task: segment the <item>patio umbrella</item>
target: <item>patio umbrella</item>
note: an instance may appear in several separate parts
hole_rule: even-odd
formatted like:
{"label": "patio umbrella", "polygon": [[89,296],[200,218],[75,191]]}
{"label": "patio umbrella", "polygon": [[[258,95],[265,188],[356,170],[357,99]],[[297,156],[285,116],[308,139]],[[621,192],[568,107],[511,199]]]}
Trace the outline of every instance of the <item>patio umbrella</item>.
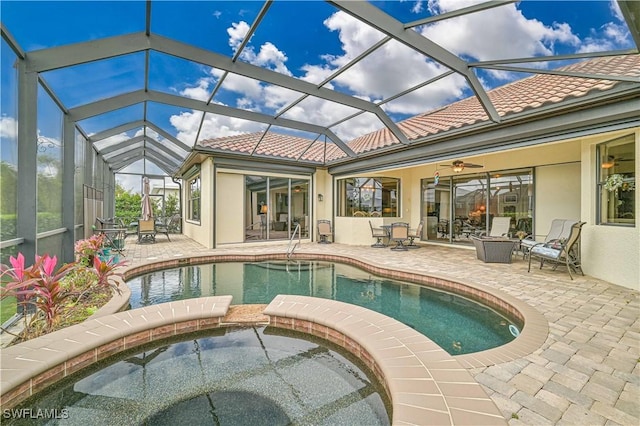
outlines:
{"label": "patio umbrella", "polygon": [[143,182],[144,182],[143,186],[142,203],[142,212],[141,216],[143,220],[147,220],[151,219],[153,215],[150,196],[149,195],[150,190],[149,183],[149,178],[144,176]]}

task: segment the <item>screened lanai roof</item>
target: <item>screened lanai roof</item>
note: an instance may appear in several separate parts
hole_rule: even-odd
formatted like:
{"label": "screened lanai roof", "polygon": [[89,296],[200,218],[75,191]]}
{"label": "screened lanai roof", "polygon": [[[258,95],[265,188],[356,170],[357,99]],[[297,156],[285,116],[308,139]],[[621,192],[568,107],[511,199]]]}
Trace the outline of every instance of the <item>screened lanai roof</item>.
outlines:
{"label": "screened lanai roof", "polygon": [[[501,126],[570,101],[571,108],[590,103],[608,89],[638,87],[638,47],[640,43],[640,2],[630,1],[546,2],[432,0],[428,2],[298,1],[175,2],[171,1],[95,2],[2,2],[2,33],[6,43],[26,61],[26,71],[38,73],[40,81],[115,172],[145,158],[170,175],[177,171],[194,148],[303,164],[332,165],[362,160],[375,153],[434,143],[465,126]],[[546,90],[546,99],[526,99],[526,93],[534,88]]]}

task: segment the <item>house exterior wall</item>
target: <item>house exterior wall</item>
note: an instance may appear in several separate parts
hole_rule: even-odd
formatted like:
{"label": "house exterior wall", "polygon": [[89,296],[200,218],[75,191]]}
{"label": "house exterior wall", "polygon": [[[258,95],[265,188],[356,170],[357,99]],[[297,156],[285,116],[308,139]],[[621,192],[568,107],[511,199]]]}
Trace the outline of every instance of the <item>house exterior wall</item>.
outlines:
{"label": "house exterior wall", "polygon": [[640,191],[636,189],[635,194],[636,218],[636,226],[597,225],[597,168],[596,145],[609,140],[632,133],[635,134],[635,165],[636,187],[640,173],[640,128],[600,135],[582,140],[582,171],[581,175],[582,213],[582,220],[587,222],[583,228],[582,239],[582,261],[585,274],[613,283],[640,291],[640,230],[638,220],[638,210],[640,206]]}
{"label": "house exterior wall", "polygon": [[[582,261],[585,274],[640,291],[640,234],[637,226],[596,225],[597,187],[597,168],[595,150],[597,144],[630,133],[636,135],[636,157],[639,151],[640,128],[563,141],[472,157],[464,157],[465,161],[484,165],[482,171],[486,172],[533,168],[535,179],[535,238],[540,241],[544,239],[553,219],[561,218],[585,221],[582,237]],[[421,218],[421,179],[432,177],[436,170],[444,177],[454,175],[444,162],[435,164],[335,177],[325,169],[318,169],[312,178],[312,221],[309,228],[317,241],[317,219],[332,219],[335,242],[356,245],[370,245],[374,243],[369,225],[369,219],[375,227],[396,222],[407,222],[415,229]],[[242,243],[243,217],[234,213],[245,209],[242,175],[218,173],[216,192],[212,189],[213,163],[209,160],[202,165],[202,224],[185,223],[185,234],[208,247],[213,247],[213,194],[217,195],[217,227],[216,232],[217,244]],[[335,196],[336,180],[351,176],[387,176],[401,179],[400,217],[369,218],[335,217]],[[636,158],[636,176],[640,173],[640,161]],[[636,206],[640,206],[640,198],[636,190]],[[318,194],[323,194],[323,201],[319,201]]]}
{"label": "house exterior wall", "polygon": [[554,219],[572,219],[577,221],[581,220],[581,205],[580,174],[581,166],[579,162],[535,167],[535,211],[534,226],[535,240],[544,241]]}
{"label": "house exterior wall", "polygon": [[215,200],[215,195],[213,189],[213,159],[208,159],[202,162],[200,172],[201,194],[201,219],[199,223],[189,220],[187,214],[187,204],[189,189],[187,184],[183,185],[183,208],[184,226],[183,233],[187,236],[205,247],[210,248],[214,248],[213,223],[213,219]]}
{"label": "house exterior wall", "polygon": [[244,175],[231,173],[218,173],[216,179],[217,211],[215,224],[216,228],[216,240],[217,244],[242,243],[245,235],[244,231],[245,227],[244,221],[245,203],[245,190]]}

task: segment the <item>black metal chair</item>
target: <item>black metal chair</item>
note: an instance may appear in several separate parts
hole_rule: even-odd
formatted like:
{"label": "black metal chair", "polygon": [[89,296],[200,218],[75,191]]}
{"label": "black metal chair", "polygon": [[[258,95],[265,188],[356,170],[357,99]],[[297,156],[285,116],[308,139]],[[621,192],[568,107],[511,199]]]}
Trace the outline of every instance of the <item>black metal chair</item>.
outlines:
{"label": "black metal chair", "polygon": [[390,237],[390,241],[396,242],[396,245],[390,249],[392,250],[405,251],[407,250],[407,246],[404,245],[404,241],[409,240],[409,224],[401,222],[391,223]]}

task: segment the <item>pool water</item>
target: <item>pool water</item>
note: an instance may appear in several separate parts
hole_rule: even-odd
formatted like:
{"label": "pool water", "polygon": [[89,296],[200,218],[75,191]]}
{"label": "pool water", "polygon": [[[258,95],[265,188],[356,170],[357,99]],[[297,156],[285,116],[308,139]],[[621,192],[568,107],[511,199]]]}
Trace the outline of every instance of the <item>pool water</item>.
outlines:
{"label": "pool water", "polygon": [[24,404],[33,413],[46,410],[58,414],[58,420],[32,419],[12,422],[16,424],[109,425],[279,425],[302,424],[327,425],[388,425],[390,421],[388,413],[389,402],[377,381],[370,380],[358,360],[341,348],[313,337],[290,331],[268,327],[245,327],[220,329],[172,343],[151,346],[142,352],[116,356],[116,360],[108,361],[91,374],[65,381]]}
{"label": "pool water", "polygon": [[394,318],[412,327],[432,340],[452,355],[476,352],[500,346],[513,340],[521,326],[495,311],[479,303],[454,294],[429,288],[415,284],[401,282],[375,276],[357,268],[344,264],[321,262],[285,262],[271,261],[251,263],[217,263],[157,271],[132,279],[127,282],[132,291],[130,302],[132,308],[202,296],[233,295],[233,304],[268,304],[278,294],[304,295],[336,300],[364,307]]}

